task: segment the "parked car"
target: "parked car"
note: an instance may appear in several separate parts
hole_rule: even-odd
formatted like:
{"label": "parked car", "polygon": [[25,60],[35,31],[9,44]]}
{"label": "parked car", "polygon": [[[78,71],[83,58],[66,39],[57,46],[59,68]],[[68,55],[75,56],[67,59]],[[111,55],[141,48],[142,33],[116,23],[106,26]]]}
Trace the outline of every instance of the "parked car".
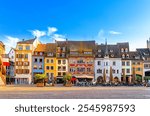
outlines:
{"label": "parked car", "polygon": [[150,87],[150,80],[148,80],[147,84],[146,82],[146,87]]}

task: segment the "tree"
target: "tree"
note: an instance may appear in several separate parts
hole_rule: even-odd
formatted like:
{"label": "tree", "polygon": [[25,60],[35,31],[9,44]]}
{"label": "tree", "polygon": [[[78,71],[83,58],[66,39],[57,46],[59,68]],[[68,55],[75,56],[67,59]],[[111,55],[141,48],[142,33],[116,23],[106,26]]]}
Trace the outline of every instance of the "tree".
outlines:
{"label": "tree", "polygon": [[104,67],[103,74],[103,82],[106,83],[106,72]]}
{"label": "tree", "polygon": [[72,86],[71,80],[72,76],[70,73],[67,73],[67,74],[63,76],[64,85],[67,86]]}
{"label": "tree", "polygon": [[40,87],[45,86],[45,84],[48,78],[47,78],[46,74],[37,74],[35,75],[35,79],[38,87],[39,85]]}
{"label": "tree", "polygon": [[123,69],[123,83],[126,83],[126,80],[125,69]]}
{"label": "tree", "polygon": [[134,83],[136,78],[136,75],[135,68],[133,68],[133,72],[132,79],[132,83]]}
{"label": "tree", "polygon": [[112,71],[112,67],[110,67],[110,83],[114,82],[113,81],[113,76]]}

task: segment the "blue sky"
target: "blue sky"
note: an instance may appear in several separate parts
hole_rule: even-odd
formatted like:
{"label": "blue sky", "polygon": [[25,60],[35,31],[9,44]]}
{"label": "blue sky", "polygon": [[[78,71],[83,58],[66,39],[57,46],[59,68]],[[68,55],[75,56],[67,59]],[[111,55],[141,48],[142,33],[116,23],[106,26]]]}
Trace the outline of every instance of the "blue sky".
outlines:
{"label": "blue sky", "polygon": [[0,40],[6,44],[7,48],[14,47],[16,42],[23,39],[28,39],[33,38],[36,34],[43,43],[49,42],[53,42],[54,39],[59,40],[64,40],[66,37],[70,40],[96,40],[97,43],[104,43],[106,37],[109,44],[114,44],[118,42],[130,42],[130,46],[131,50],[135,50],[135,48],[146,47],[146,41],[150,36],[150,0],[0,0]]}

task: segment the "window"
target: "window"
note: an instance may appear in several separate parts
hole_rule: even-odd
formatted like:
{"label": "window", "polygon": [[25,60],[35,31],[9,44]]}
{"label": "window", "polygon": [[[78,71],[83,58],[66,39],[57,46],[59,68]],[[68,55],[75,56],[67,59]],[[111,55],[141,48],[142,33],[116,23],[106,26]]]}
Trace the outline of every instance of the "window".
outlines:
{"label": "window", "polygon": [[61,60],[58,60],[58,64],[61,64]]}
{"label": "window", "polygon": [[91,68],[87,68],[87,72],[91,72]]}
{"label": "window", "polygon": [[49,66],[46,66],[46,69],[49,70]]}
{"label": "window", "polygon": [[101,65],[101,61],[98,61],[97,64],[100,65]]}
{"label": "window", "polygon": [[127,49],[126,47],[125,52],[128,52],[128,48]]}
{"label": "window", "polygon": [[129,54],[127,54],[126,57],[129,58]]}
{"label": "window", "polygon": [[25,54],[25,58],[28,59],[28,54]]}
{"label": "window", "polygon": [[58,76],[61,76],[61,72],[58,72]]}
{"label": "window", "polygon": [[88,54],[86,55],[91,54],[92,54],[92,52],[84,52],[84,54]]}
{"label": "window", "polygon": [[113,63],[114,67],[116,64],[116,62],[114,60]]}
{"label": "window", "polygon": [[39,65],[39,69],[42,69],[42,65]]}
{"label": "window", "polygon": [[46,62],[49,63],[49,59],[47,59]]}
{"label": "window", "polygon": [[130,66],[130,62],[127,62],[127,66]]}
{"label": "window", "polygon": [[106,66],[108,66],[108,62],[106,62]]}
{"label": "window", "polygon": [[137,71],[141,71],[141,68],[137,68]]}
{"label": "window", "polygon": [[61,71],[61,67],[59,65],[58,67],[58,71]]}
{"label": "window", "polygon": [[54,61],[55,60],[51,59],[51,63],[54,63]]}
{"label": "window", "polygon": [[33,65],[35,66],[32,68],[37,69],[37,65]]}
{"label": "window", "polygon": [[66,75],[65,71],[64,73],[63,71],[63,76]]}
{"label": "window", "polygon": [[115,73],[115,70],[113,68],[113,73]]}
{"label": "window", "polygon": [[132,65],[135,65],[137,63],[133,62],[132,61]]}
{"label": "window", "polygon": [[18,48],[19,50],[23,50],[23,46],[18,46]]}
{"label": "window", "polygon": [[23,69],[23,74],[29,74],[29,69]]}
{"label": "window", "polygon": [[29,66],[29,62],[24,62],[24,66]]}
{"label": "window", "polygon": [[23,54],[17,54],[17,58],[23,58]]}
{"label": "window", "polygon": [[65,53],[62,53],[62,57],[65,57]]}
{"label": "window", "polygon": [[63,67],[63,71],[66,71],[66,67],[64,65]]}
{"label": "window", "polygon": [[128,69],[127,68],[126,73],[130,73],[130,69]]}
{"label": "window", "polygon": [[125,66],[125,62],[123,60],[122,65],[123,66]]}
{"label": "window", "polygon": [[100,48],[98,51],[99,52],[101,52]]}
{"label": "window", "polygon": [[48,53],[47,56],[53,56],[53,53]]}
{"label": "window", "polygon": [[119,70],[117,70],[117,74],[119,74]]}
{"label": "window", "polygon": [[111,54],[113,51],[114,50],[110,50]]}
{"label": "window", "polygon": [[36,59],[35,57],[34,62],[37,62],[37,58]]}
{"label": "window", "polygon": [[114,57],[114,54],[111,54],[111,57]]}
{"label": "window", "polygon": [[47,77],[49,77],[49,73],[46,73]]}
{"label": "window", "polygon": [[125,56],[126,55],[122,54],[122,58],[125,58]]}
{"label": "window", "polygon": [[121,52],[124,52],[124,50],[125,49],[121,48]]}
{"label": "window", "polygon": [[43,52],[40,52],[40,55],[43,55]]}
{"label": "window", "polygon": [[26,50],[30,50],[30,46],[26,46]]}
{"label": "window", "polygon": [[106,74],[108,74],[108,70],[106,70]]}
{"label": "window", "polygon": [[54,68],[55,67],[51,66],[51,70],[54,70]]}
{"label": "window", "polygon": [[17,66],[22,66],[23,64],[23,62],[19,61],[17,62],[16,63]]}
{"label": "window", "polygon": [[140,65],[140,62],[137,62],[138,65]]}
{"label": "window", "polygon": [[66,64],[66,60],[63,60],[63,64]]}
{"label": "window", "polygon": [[43,59],[40,59],[40,62],[43,62]]}

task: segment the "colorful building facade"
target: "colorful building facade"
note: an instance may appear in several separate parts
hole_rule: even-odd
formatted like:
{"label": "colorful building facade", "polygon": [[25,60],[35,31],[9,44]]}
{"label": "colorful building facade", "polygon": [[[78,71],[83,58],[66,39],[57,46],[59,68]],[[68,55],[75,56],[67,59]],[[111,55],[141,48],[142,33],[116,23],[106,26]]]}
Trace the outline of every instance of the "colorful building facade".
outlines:
{"label": "colorful building facade", "polygon": [[94,78],[94,61],[95,45],[95,41],[67,41],[68,60],[68,69],[69,67],[68,72],[70,73],[80,81],[81,80],[93,80]]}
{"label": "colorful building facade", "polygon": [[56,44],[54,43],[47,43],[46,46],[45,58],[44,61],[45,65],[44,70],[45,68],[45,74],[47,75],[48,79],[49,82],[53,82],[51,81],[56,80],[57,75],[57,71],[55,70],[57,70],[56,61]]}
{"label": "colorful building facade", "polygon": [[45,73],[44,66],[45,63],[44,62],[46,48],[46,44],[38,44],[36,49],[34,51],[32,57],[32,80],[35,81],[34,75],[35,76],[37,74],[44,74]]}
{"label": "colorful building facade", "polygon": [[38,44],[40,44],[39,40],[36,38],[33,39],[20,41],[21,42],[17,42],[16,50],[15,55],[15,83],[18,84],[31,84],[33,80],[32,79],[32,55],[34,51]]}

